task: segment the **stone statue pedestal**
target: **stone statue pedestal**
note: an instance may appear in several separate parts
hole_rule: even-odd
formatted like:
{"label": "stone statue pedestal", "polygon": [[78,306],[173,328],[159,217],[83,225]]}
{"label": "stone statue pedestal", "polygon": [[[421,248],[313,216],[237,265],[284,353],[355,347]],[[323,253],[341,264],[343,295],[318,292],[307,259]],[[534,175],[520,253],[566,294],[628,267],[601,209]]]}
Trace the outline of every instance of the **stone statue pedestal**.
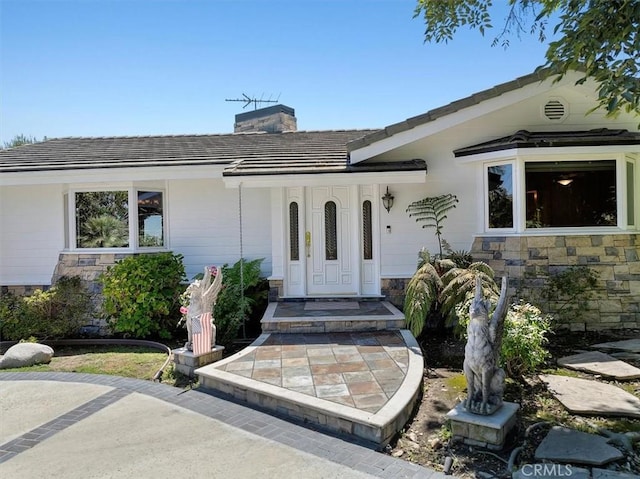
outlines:
{"label": "stone statue pedestal", "polygon": [[199,368],[217,361],[222,358],[224,347],[216,345],[215,348],[205,354],[197,355],[183,347],[172,350],[174,367],[176,371],[191,378],[195,377],[194,371]]}
{"label": "stone statue pedestal", "polygon": [[502,406],[494,413],[490,415],[481,415],[470,413],[464,409],[463,403],[458,404],[455,408],[449,411],[446,416],[450,421],[452,433],[454,440],[462,441],[466,444],[474,446],[483,447],[493,450],[502,450],[505,440],[509,432],[516,423],[516,414],[519,408],[519,404],[508,402],[503,402]]}

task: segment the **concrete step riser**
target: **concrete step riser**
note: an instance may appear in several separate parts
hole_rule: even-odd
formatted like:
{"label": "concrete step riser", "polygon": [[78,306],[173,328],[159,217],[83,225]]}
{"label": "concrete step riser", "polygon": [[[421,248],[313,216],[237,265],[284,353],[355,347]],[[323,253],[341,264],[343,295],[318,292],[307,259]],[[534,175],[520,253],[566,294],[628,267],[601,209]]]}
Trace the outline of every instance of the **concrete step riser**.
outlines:
{"label": "concrete step riser", "polygon": [[379,320],[371,318],[364,318],[355,320],[352,318],[340,318],[329,320],[320,320],[316,319],[307,321],[301,321],[297,320],[293,321],[262,321],[262,328],[263,332],[293,333],[323,333],[346,332],[355,332],[396,330],[405,329],[404,320]]}

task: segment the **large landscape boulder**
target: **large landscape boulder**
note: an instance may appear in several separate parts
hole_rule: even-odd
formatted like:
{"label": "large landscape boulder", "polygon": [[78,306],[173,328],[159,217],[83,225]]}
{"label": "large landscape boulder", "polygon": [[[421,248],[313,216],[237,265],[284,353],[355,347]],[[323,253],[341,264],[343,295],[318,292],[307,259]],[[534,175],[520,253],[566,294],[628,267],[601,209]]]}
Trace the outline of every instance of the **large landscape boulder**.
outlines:
{"label": "large landscape boulder", "polygon": [[53,349],[47,345],[36,343],[18,343],[11,347],[6,351],[5,355],[0,358],[0,369],[27,367],[37,364],[49,363],[54,353]]}

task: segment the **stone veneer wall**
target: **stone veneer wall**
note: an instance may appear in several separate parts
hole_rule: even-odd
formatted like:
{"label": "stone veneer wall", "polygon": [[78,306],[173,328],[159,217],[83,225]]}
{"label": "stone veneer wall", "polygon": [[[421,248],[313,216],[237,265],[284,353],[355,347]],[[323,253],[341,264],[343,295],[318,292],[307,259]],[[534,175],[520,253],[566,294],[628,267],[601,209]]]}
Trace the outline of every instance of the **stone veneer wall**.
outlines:
{"label": "stone veneer wall", "polygon": [[[512,296],[518,288],[523,298],[529,297],[533,288],[541,288],[540,279],[536,281],[533,277],[561,272],[571,265],[585,265],[600,274],[595,293],[580,321],[561,325],[575,331],[640,328],[640,234],[604,234],[597,235],[563,236],[534,236],[514,237],[500,236],[475,238],[471,251],[474,260],[487,262],[500,277],[508,273]],[[549,312],[553,313],[553,305],[549,305]]]}
{"label": "stone veneer wall", "polygon": [[[132,255],[132,253],[125,254],[121,253],[116,254],[112,253],[61,253],[57,264],[53,272],[51,284],[55,284],[57,280],[64,276],[70,277],[77,276],[81,279],[83,284],[87,287],[94,305],[94,311],[98,312],[102,301],[102,286],[97,280],[100,275],[110,266],[114,265],[118,261]],[[94,318],[91,324],[95,326],[99,326],[102,333],[107,333],[107,323],[94,314]]]}
{"label": "stone veneer wall", "polygon": [[269,279],[269,285],[268,302],[275,302],[280,301],[284,294],[284,289],[283,280],[279,279]]}
{"label": "stone veneer wall", "polygon": [[403,310],[406,288],[411,278],[386,278],[381,280],[381,292],[384,297],[385,295],[386,300],[402,311]]}
{"label": "stone veneer wall", "polygon": [[54,284],[59,279],[64,276],[70,277],[78,275],[88,288],[91,294],[100,294],[102,289],[100,284],[97,281],[98,277],[110,266],[114,265],[118,261],[132,254],[128,254],[80,253],[61,253],[57,264],[54,270],[51,283]]}

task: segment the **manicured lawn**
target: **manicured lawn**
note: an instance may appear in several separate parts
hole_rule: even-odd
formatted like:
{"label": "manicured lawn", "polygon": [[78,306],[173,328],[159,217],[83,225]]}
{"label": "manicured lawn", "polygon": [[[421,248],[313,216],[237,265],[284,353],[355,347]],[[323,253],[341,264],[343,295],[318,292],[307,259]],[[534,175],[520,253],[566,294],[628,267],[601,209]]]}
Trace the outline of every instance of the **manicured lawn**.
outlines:
{"label": "manicured lawn", "polygon": [[[168,355],[154,349],[140,347],[120,346],[92,346],[90,347],[63,347],[56,349],[51,363],[16,369],[8,369],[4,371],[35,372],[71,372],[116,375],[126,377],[151,380],[164,363]],[[167,378],[171,368],[171,364],[166,367],[164,377]]]}

